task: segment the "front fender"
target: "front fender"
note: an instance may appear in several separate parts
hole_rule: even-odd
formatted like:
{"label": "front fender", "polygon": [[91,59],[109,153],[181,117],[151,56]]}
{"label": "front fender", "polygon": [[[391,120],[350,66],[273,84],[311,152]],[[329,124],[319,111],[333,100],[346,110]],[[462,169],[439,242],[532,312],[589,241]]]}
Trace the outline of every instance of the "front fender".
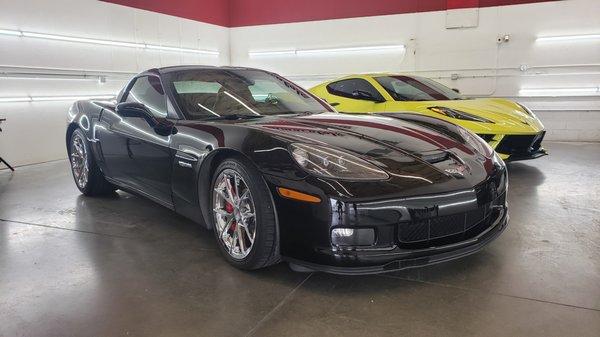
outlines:
{"label": "front fender", "polygon": [[95,159],[99,161],[97,148],[93,145],[96,143],[95,132],[95,126],[101,117],[102,111],[105,107],[101,103],[90,101],[75,101],[69,109],[67,115],[67,127],[65,137],[65,142],[67,151],[69,154],[70,140],[71,136],[75,129],[79,128],[85,135],[87,139],[91,144],[92,153]]}

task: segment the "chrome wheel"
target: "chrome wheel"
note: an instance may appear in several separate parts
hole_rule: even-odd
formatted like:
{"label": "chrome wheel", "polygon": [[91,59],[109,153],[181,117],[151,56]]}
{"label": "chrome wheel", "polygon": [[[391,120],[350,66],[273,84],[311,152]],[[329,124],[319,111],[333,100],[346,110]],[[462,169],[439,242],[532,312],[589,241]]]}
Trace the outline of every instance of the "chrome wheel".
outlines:
{"label": "chrome wheel", "polygon": [[218,238],[224,246],[231,257],[240,260],[246,257],[251,252],[256,236],[256,216],[254,202],[249,187],[239,173],[231,169],[224,169],[217,178],[213,192],[213,211]]}
{"label": "chrome wheel", "polygon": [[75,133],[72,138],[71,151],[70,157],[73,174],[76,182],[78,186],[82,189],[86,187],[88,181],[89,175],[89,170],[87,157],[87,153],[85,145],[85,141],[79,133]]}

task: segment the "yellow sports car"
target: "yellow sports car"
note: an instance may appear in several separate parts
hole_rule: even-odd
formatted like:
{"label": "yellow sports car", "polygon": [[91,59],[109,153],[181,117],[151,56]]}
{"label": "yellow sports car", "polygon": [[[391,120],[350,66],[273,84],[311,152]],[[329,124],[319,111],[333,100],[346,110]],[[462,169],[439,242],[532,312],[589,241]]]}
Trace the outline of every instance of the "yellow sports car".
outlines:
{"label": "yellow sports car", "polygon": [[535,114],[525,106],[509,100],[497,98],[487,98],[471,99],[461,96],[458,92],[430,79],[421,77],[389,74],[369,74],[350,76],[321,84],[310,89],[312,93],[324,99],[339,111],[346,113],[409,112],[440,118],[467,128],[481,137],[505,160],[511,161],[537,158],[548,153],[541,145],[545,132],[544,127]]}

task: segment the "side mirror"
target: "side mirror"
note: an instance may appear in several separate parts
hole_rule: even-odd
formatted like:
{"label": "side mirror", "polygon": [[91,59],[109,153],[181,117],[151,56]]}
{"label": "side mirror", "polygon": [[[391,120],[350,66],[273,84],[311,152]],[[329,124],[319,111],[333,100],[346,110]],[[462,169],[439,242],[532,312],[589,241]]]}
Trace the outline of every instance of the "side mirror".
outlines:
{"label": "side mirror", "polygon": [[152,115],[148,109],[144,104],[135,102],[125,102],[119,103],[116,107],[116,113],[122,117],[143,118],[146,120],[151,127],[155,127],[159,124],[156,118]]}
{"label": "side mirror", "polygon": [[459,89],[455,88],[452,88],[453,91],[459,94],[460,94],[460,93]]}
{"label": "side mirror", "polygon": [[374,97],[371,93],[366,91],[360,90],[356,90],[352,92],[352,94],[353,98],[358,99],[372,101],[377,103],[381,103],[385,101],[384,99]]}

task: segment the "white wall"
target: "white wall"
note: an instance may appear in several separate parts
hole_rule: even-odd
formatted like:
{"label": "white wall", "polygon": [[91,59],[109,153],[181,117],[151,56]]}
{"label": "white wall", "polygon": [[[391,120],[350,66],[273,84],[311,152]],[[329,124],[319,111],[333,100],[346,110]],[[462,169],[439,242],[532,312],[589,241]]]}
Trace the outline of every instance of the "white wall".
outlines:
{"label": "white wall", "polygon": [[[519,97],[519,88],[570,87],[600,86],[600,40],[553,43],[535,43],[536,36],[600,33],[600,0],[572,0],[565,1],[486,8],[383,16],[236,28],[231,30],[231,62],[235,65],[243,65],[271,69],[308,87],[323,81],[352,73],[385,71],[411,73],[432,77],[468,95],[509,97],[530,105],[542,119],[549,131],[546,139],[600,141],[600,97],[577,97],[545,98]],[[406,54],[342,55],[248,57],[248,51],[307,49],[388,44],[403,44],[407,46]],[[447,20],[476,18],[474,28],[446,29]],[[497,44],[498,35],[510,34],[510,42]],[[451,74],[458,74],[459,80],[450,80]],[[520,71],[521,64],[527,66],[528,70]]]}
{"label": "white wall", "polygon": [[[0,97],[64,95],[91,95],[117,92],[131,74],[150,68],[178,64],[200,64],[223,65],[229,64],[229,34],[227,28],[212,25],[93,0],[0,0],[0,28],[80,37],[84,37],[190,48],[217,50],[221,52],[219,57],[177,52],[153,51],[148,50],[7,36],[0,35]],[[4,132],[0,133],[0,155],[15,165],[21,165],[65,158],[64,136],[67,110],[72,101],[50,102],[0,103],[0,118],[8,118],[2,126]],[[8,78],[1,75],[3,71],[41,72],[45,71],[55,73],[56,69],[31,70],[32,67],[65,69],[65,74],[108,74],[106,83],[100,84],[95,78],[74,80],[29,78]]]}
{"label": "white wall", "polygon": [[[231,29],[93,0],[0,0],[0,28],[193,48],[219,50],[222,54],[217,58],[185,53],[164,52],[4,36],[0,35],[0,97],[35,95],[77,95],[115,93],[132,74],[152,67],[181,64],[246,65],[274,70],[308,87],[322,81],[351,73],[381,71],[414,73],[432,77],[469,95],[511,97],[530,105],[542,119],[549,131],[547,139],[600,141],[600,97],[518,98],[520,87],[575,87],[600,85],[600,44],[599,40],[564,43],[542,44],[534,42],[537,35],[600,34],[600,0],[577,0],[466,10],[434,12],[236,28]],[[65,115],[71,101],[57,102],[0,103],[0,116],[8,119],[0,136],[0,154],[16,166],[67,157],[64,145]],[[303,49],[402,43],[408,47],[405,55],[391,54],[360,56],[332,56],[248,58],[248,50]],[[34,71],[30,67],[52,68],[36,72],[64,70],[66,74],[91,75],[92,79],[84,80],[5,78],[1,72],[8,70]],[[476,28],[446,29],[447,21],[476,16]],[[499,34],[511,34],[510,42],[497,45],[496,40]],[[107,75],[107,82],[102,84],[93,79],[98,73]],[[459,80],[450,80],[450,74],[459,74]],[[521,65],[528,65],[528,71],[518,70]]]}

